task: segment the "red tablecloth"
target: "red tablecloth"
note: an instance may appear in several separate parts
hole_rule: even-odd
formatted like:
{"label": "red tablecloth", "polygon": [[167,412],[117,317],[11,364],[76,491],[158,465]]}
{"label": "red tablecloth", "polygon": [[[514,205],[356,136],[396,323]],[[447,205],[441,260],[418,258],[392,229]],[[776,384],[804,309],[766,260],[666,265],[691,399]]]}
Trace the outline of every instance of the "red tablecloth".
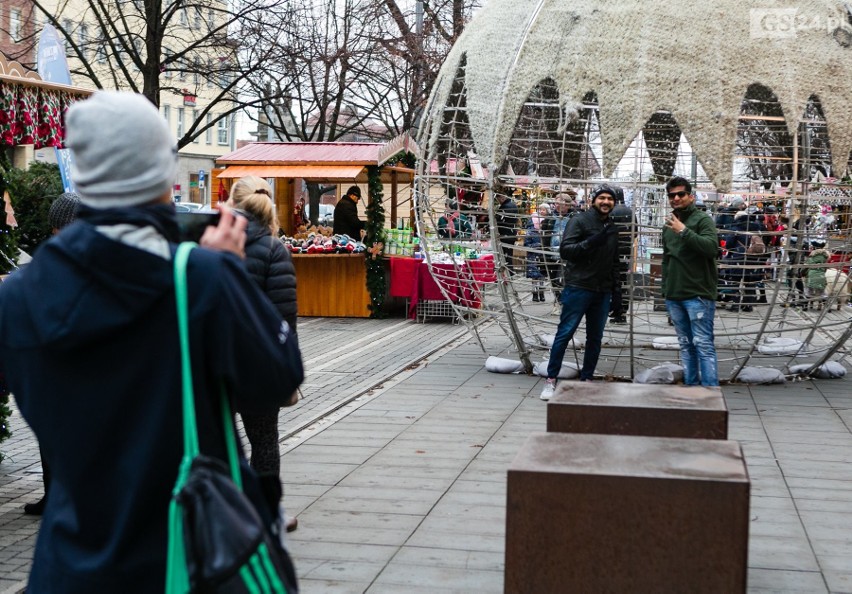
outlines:
{"label": "red tablecloth", "polygon": [[429,266],[421,259],[402,257],[390,257],[390,296],[395,297],[409,298],[409,317],[415,318],[417,303],[421,300],[449,300],[467,307],[479,308],[481,304],[480,293],[482,283],[496,282],[493,255],[489,254],[475,260],[469,260],[462,265],[436,263]]}

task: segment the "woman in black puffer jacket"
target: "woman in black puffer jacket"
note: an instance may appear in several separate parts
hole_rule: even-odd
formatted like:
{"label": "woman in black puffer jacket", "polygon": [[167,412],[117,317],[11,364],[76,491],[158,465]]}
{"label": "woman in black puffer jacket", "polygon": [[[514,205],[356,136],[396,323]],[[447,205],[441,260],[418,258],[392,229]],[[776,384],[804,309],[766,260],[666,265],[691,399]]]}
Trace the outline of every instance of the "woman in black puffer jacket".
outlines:
{"label": "woman in black puffer jacket", "polygon": [[[264,180],[253,175],[239,179],[232,187],[227,204],[246,216],[249,220],[245,250],[246,255],[245,262],[249,274],[274,305],[283,319],[287,322],[295,337],[297,314],[296,285],[295,269],[289,252],[277,237],[278,226],[273,207],[271,186]],[[278,438],[278,410],[260,414],[241,414],[251,449],[250,465],[259,475],[270,474],[280,477],[280,456]]]}

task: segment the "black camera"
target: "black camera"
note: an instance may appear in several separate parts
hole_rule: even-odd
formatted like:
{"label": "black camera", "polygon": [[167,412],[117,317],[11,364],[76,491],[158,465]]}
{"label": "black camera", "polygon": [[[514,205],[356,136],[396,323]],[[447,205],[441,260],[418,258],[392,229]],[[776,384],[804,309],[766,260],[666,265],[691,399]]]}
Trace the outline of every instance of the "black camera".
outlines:
{"label": "black camera", "polygon": [[198,242],[208,226],[217,226],[220,219],[220,212],[177,212],[176,217],[180,232],[180,241],[187,241]]}

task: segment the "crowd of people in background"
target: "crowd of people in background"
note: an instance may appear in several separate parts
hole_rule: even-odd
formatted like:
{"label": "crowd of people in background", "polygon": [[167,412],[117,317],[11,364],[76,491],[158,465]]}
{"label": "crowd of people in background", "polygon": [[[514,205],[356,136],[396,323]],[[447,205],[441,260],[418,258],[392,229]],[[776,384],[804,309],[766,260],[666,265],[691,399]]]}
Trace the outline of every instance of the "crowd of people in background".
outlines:
{"label": "crowd of people in background", "polygon": [[[715,219],[720,241],[720,284],[719,299],[731,311],[751,312],[756,304],[767,304],[766,281],[782,280],[787,288],[782,305],[807,308],[813,300],[822,298],[825,286],[817,293],[825,269],[820,266],[830,261],[833,255],[827,248],[829,226],[834,218],[822,208],[818,216],[807,214],[788,215],[783,212],[783,206],[770,203],[748,204],[743,198],[737,197],[718,208]],[[787,263],[786,277],[778,279],[778,267]]]}
{"label": "crowd of people in background", "polygon": [[[716,228],[719,242],[718,258],[719,276],[718,301],[729,311],[753,312],[755,305],[767,303],[766,280],[777,280],[779,264],[790,264],[782,281],[789,287],[782,304],[805,308],[816,295],[808,284],[809,259],[814,251],[827,249],[827,237],[833,218],[824,206],[818,216],[807,214],[789,216],[783,205],[754,200],[751,204],[739,196],[710,208],[696,192],[695,207],[711,216]],[[565,265],[559,255],[559,246],[570,218],[590,207],[590,189],[584,199],[573,189],[542,193],[534,197],[522,190],[505,189],[494,193],[496,230],[506,264],[514,273],[522,273],[529,280],[532,302],[553,302],[553,314],[558,313]],[[483,204],[483,192],[476,190],[460,190],[445,202],[446,209],[437,226],[438,236],[444,239],[470,240],[486,237],[490,231],[488,214]],[[610,321],[616,324],[626,323],[628,301],[623,295],[634,255],[632,241],[639,223],[630,207],[625,204],[624,191],[614,184],[616,206],[612,213],[612,221],[622,226],[619,245],[618,283],[612,295]],[[525,247],[523,259],[519,258],[515,248],[520,243]],[[826,257],[831,260],[833,254],[828,250]]]}

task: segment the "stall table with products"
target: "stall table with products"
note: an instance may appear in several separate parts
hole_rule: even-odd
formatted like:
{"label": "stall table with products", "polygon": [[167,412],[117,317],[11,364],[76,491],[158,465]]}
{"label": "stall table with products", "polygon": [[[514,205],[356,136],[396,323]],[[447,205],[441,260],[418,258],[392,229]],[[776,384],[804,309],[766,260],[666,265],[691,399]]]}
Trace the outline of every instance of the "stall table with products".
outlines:
{"label": "stall table with products", "polygon": [[451,263],[437,263],[427,264],[422,258],[390,257],[390,296],[404,298],[408,301],[408,318],[419,319],[417,306],[425,303],[438,302],[447,304],[456,303],[464,307],[477,308],[481,307],[481,292],[484,284],[496,282],[493,254],[485,254],[477,258]]}

